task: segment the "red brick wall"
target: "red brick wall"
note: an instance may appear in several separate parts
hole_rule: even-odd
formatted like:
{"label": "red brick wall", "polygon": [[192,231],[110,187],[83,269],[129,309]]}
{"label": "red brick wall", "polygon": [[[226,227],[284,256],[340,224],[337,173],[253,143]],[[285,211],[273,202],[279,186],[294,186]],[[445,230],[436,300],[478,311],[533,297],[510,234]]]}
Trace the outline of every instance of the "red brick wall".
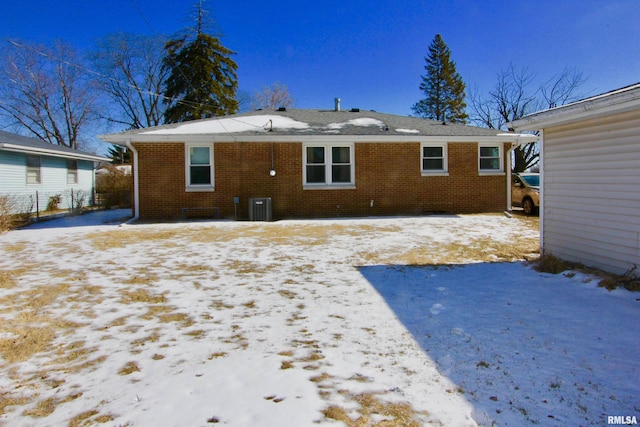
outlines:
{"label": "red brick wall", "polygon": [[[355,143],[355,169],[356,189],[330,190],[302,190],[302,143],[214,143],[215,192],[185,192],[185,151],[183,143],[135,143],[139,156],[140,218],[145,219],[180,219],[184,207],[218,207],[222,218],[234,217],[234,197],[239,197],[238,218],[248,218],[248,199],[252,197],[272,197],[274,218],[418,214],[437,212],[466,213],[503,211],[506,206],[506,176],[478,176],[478,147],[476,143],[448,143],[449,176],[420,176],[420,143]],[[276,177],[270,177],[272,147]],[[194,209],[189,215],[198,215]],[[212,211],[201,211],[208,215]]]}

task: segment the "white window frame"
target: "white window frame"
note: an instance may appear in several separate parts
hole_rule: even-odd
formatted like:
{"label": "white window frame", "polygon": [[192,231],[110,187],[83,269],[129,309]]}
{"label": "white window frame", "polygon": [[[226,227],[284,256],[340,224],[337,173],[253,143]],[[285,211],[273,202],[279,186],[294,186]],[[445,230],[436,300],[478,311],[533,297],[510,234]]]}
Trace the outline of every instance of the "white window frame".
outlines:
{"label": "white window frame", "polygon": [[[214,147],[213,143],[185,143],[185,192],[201,192],[214,191],[214,181],[215,177],[214,170]],[[191,159],[190,152],[191,148],[196,148],[198,147],[204,147],[209,148],[209,164],[211,180],[210,184],[190,184],[191,180]]]}
{"label": "white window frame", "polygon": [[[302,172],[303,180],[303,189],[355,189],[355,143],[304,143],[303,146]],[[307,148],[311,147],[323,147],[325,151],[325,183],[307,183]],[[332,176],[332,148],[337,148],[336,147],[349,148],[349,152],[350,178],[350,182],[346,183],[334,183],[330,181]]]}
{"label": "white window frame", "polygon": [[[478,170],[480,175],[504,175],[504,143],[478,143]],[[498,148],[499,152],[499,169],[481,169],[481,161],[483,158],[481,155],[481,149],[487,147]]]}
{"label": "white window frame", "polygon": [[[42,185],[42,158],[39,156],[27,155],[25,159],[26,175],[26,185]],[[29,166],[29,160],[30,158],[38,160],[38,166]],[[30,180],[30,177],[34,177],[36,180]]]}
{"label": "white window frame", "polygon": [[[67,175],[67,184],[70,185],[74,185],[78,184],[78,160],[76,159],[66,159]],[[75,162],[75,168],[69,166],[74,162]]]}
{"label": "white window frame", "polygon": [[[421,143],[420,148],[420,168],[422,176],[448,176],[448,143],[443,142],[441,143]],[[424,155],[424,148],[429,148],[432,147],[437,147],[442,148],[443,169],[424,169],[424,161],[426,157]]]}

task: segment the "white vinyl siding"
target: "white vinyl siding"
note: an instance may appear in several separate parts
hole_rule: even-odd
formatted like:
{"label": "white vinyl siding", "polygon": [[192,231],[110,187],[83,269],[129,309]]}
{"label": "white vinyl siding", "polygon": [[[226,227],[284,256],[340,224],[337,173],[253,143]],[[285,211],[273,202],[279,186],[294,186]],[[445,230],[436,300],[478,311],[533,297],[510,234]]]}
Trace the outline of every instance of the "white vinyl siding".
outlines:
{"label": "white vinyl siding", "polygon": [[19,200],[17,210],[22,211],[29,209],[34,213],[37,207],[42,211],[46,208],[50,197],[60,195],[61,200],[59,207],[67,210],[70,206],[71,191],[73,190],[75,196],[79,191],[84,197],[85,205],[89,205],[93,200],[94,180],[93,161],[77,160],[77,184],[68,185],[67,164],[67,158],[42,155],[37,156],[40,160],[40,184],[27,184],[27,154],[0,150],[0,195],[10,195]]}
{"label": "white vinyl siding", "polygon": [[544,129],[543,209],[543,240],[546,251],[568,260],[619,273],[623,273],[635,264],[640,264],[640,140],[640,112],[621,116],[614,123],[613,119],[583,122],[578,125]]}

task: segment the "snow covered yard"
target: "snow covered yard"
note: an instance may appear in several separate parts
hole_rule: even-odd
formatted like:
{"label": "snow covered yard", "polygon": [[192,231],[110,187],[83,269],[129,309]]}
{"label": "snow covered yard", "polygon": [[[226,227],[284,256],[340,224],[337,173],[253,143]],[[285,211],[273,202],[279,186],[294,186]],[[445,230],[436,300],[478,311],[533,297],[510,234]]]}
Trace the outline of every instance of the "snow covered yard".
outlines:
{"label": "snow covered yard", "polygon": [[640,344],[636,328],[640,323],[640,295],[621,290],[610,292],[597,287],[597,279],[580,273],[540,274],[518,260],[537,252],[537,222],[532,219],[497,215],[428,216],[424,217],[283,221],[272,223],[220,222],[73,226],[72,220],[41,225],[0,235],[0,424],[34,426],[62,425],[165,426],[311,426],[315,425],[444,426],[503,425],[606,425],[606,415],[640,415]]}

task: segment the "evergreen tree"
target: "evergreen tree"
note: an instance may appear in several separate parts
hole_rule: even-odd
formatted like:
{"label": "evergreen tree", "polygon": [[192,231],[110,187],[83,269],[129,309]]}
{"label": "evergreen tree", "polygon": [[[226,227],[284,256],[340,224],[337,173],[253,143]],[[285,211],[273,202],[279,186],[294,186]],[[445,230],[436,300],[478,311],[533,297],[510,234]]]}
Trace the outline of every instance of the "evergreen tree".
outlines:
{"label": "evergreen tree", "polygon": [[466,107],[465,98],[465,85],[460,75],[456,70],[455,62],[450,59],[451,52],[440,34],[437,34],[429,47],[429,55],[425,58],[426,62],[425,69],[427,73],[423,75],[420,90],[424,92],[425,98],[413,105],[412,109],[414,113],[420,117],[437,120],[444,122],[465,123],[468,116],[465,111]]}
{"label": "evergreen tree", "polygon": [[108,151],[108,157],[112,159],[114,164],[131,164],[131,154],[129,150],[124,147],[117,145],[112,144]]}
{"label": "evergreen tree", "polygon": [[236,98],[237,82],[237,65],[231,58],[234,52],[224,47],[218,37],[204,33],[204,11],[201,1],[198,7],[197,25],[192,36],[183,36],[170,41],[165,45],[166,55],[164,61],[164,65],[170,72],[165,84],[164,96],[167,107],[164,114],[166,123],[174,123],[234,113],[238,110],[238,102]]}

